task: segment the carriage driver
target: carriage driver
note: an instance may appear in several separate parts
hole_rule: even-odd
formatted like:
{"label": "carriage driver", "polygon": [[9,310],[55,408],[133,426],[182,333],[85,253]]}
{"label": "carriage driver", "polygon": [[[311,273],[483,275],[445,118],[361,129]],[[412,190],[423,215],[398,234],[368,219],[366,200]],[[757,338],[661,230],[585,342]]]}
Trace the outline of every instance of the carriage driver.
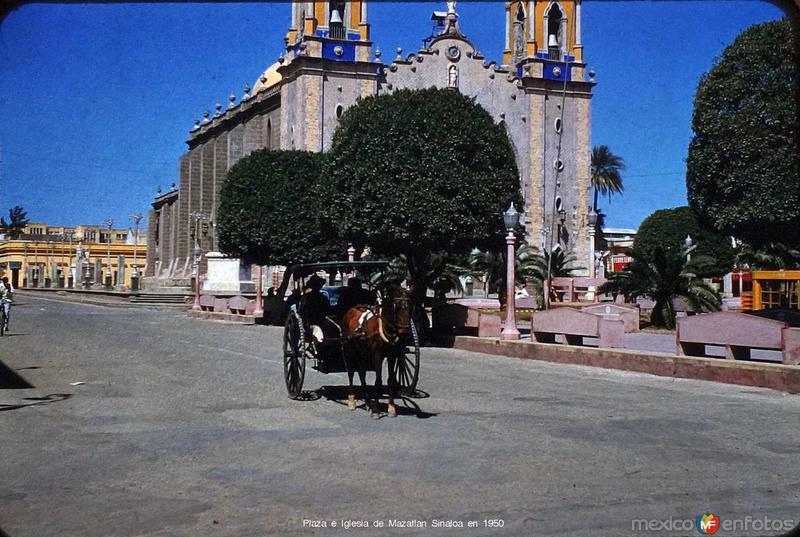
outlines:
{"label": "carriage driver", "polygon": [[329,313],[330,305],[328,298],[320,291],[325,283],[324,279],[315,274],[309,278],[305,286],[306,292],[301,299],[299,309],[303,318],[309,326],[312,333],[317,340],[321,341],[323,338],[322,326],[324,326],[327,314]]}
{"label": "carriage driver", "polygon": [[375,304],[376,300],[374,293],[362,287],[362,281],[357,277],[350,277],[347,282],[347,286],[341,290],[337,305],[340,315],[344,315],[350,308],[360,305],[371,305]]}

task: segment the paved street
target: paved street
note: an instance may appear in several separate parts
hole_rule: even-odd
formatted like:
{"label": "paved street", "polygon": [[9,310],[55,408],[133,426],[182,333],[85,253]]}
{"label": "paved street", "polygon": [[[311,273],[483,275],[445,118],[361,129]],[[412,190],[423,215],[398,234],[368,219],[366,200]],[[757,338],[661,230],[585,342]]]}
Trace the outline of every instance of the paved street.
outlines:
{"label": "paved street", "polygon": [[[424,349],[419,398],[406,399],[397,419],[371,420],[365,409],[350,413],[334,387],[307,401],[291,401],[285,396],[280,351],[281,329],[191,321],[181,312],[82,305],[20,295],[10,335],[0,340],[0,362],[34,387],[14,390],[6,373],[0,392],[0,527],[9,537],[345,535],[540,535],[544,536],[699,535],[696,530],[667,532],[665,524],[711,512],[723,519],[800,520],[800,397],[759,389],[511,359],[444,349]],[[346,385],[346,376],[307,372],[306,389]],[[424,528],[375,528],[375,521],[425,522]],[[655,521],[652,532],[632,530],[633,519]],[[717,535],[775,535],[778,531],[720,531]],[[342,520],[366,521],[370,528],[341,529]],[[437,520],[463,522],[465,529],[436,528]],[[486,528],[484,521],[499,520],[500,529]]]}

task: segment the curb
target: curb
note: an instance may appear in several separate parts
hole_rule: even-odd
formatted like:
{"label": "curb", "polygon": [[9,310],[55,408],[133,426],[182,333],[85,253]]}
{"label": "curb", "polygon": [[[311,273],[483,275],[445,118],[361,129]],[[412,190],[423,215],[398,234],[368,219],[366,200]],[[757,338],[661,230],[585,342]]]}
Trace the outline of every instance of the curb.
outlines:
{"label": "curb", "polygon": [[40,292],[29,290],[24,290],[15,292],[17,296],[35,299],[55,301],[65,303],[71,303],[120,308],[136,309],[141,308],[185,309],[191,306],[183,304],[164,304],[140,302],[131,302],[126,298],[100,300],[92,296],[79,293],[61,294],[54,292]]}
{"label": "curb", "polygon": [[566,346],[558,344],[535,343],[463,336],[456,336],[452,348],[494,355],[556,363],[615,369],[667,377],[711,381],[746,386],[767,388],[791,394],[800,394],[800,367],[787,365],[737,361],[721,359],[678,356],[660,353],[649,353],[620,349],[601,349],[590,347]]}

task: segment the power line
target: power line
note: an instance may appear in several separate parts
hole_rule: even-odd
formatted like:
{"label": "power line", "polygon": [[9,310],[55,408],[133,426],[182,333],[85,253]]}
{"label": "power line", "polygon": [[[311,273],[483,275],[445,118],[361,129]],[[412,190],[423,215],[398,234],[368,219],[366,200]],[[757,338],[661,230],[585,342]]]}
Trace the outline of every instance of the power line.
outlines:
{"label": "power line", "polygon": [[624,174],[622,179],[629,178],[655,177],[662,176],[670,176],[685,175],[687,172],[673,172],[671,173],[666,173],[644,174]]}

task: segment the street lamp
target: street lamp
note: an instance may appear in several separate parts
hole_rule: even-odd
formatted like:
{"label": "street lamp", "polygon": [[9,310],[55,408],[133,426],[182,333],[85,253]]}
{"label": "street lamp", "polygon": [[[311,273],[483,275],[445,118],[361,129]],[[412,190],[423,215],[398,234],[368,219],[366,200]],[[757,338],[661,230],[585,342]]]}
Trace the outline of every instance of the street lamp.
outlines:
{"label": "street lamp", "polygon": [[76,247],[76,253],[75,262],[72,267],[73,271],[74,281],[77,286],[80,287],[80,282],[83,278],[83,248],[82,241],[80,241]]}
{"label": "street lamp", "polygon": [[693,244],[693,241],[690,235],[687,234],[687,235],[684,241],[687,250],[686,257],[687,263],[691,261],[691,254],[689,250]]}
{"label": "street lamp", "polygon": [[33,275],[33,287],[38,288],[40,277],[40,268],[38,258],[38,248],[39,240],[37,236],[34,243],[34,267],[35,267]]}
{"label": "street lamp", "polygon": [[589,235],[589,253],[590,275],[591,278],[596,278],[595,248],[595,237],[596,227],[598,219],[598,215],[593,208],[590,208],[587,218],[587,222]]}
{"label": "street lamp", "polygon": [[199,261],[202,251],[198,241],[196,239],[193,251],[193,256],[192,277],[195,283],[195,287],[197,287],[197,279],[199,271]]}
{"label": "street lamp", "polygon": [[139,223],[145,217],[139,213],[135,213],[129,217],[134,223],[135,228],[134,235],[134,251],[133,266],[131,274],[131,291],[138,291],[139,287],[139,275],[137,261],[137,253],[139,238]]}
{"label": "street lamp", "polygon": [[48,234],[45,242],[46,248],[46,256],[45,283],[45,288],[50,288],[52,284],[52,261],[51,248],[53,243]]}
{"label": "street lamp", "polygon": [[23,287],[28,287],[28,275],[30,272],[30,268],[28,264],[28,242],[26,239],[23,244],[24,246],[24,255],[23,262],[25,269],[23,276]]}
{"label": "street lamp", "polygon": [[[82,265],[85,266],[84,279],[84,286],[87,290],[92,287],[91,260],[91,253],[88,249],[83,252],[83,256]],[[97,276],[95,274],[95,279]]]}
{"label": "street lamp", "polygon": [[107,259],[105,275],[105,286],[107,290],[111,290],[112,286],[112,282],[111,259],[110,255],[111,245],[111,231],[114,223],[112,219],[108,219],[104,221],[101,224],[107,228]]}
{"label": "street lamp", "polygon": [[58,276],[58,288],[64,288],[65,286],[66,271],[65,270],[65,251],[66,235],[66,231],[62,231],[60,235],[61,235],[61,241],[62,245],[60,248],[61,257],[59,266],[61,267],[61,272]]}
{"label": "street lamp", "polygon": [[520,224],[520,216],[525,214],[516,211],[512,202],[508,210],[503,213],[503,222],[508,233],[506,237],[507,251],[507,273],[506,277],[507,285],[507,295],[506,304],[507,312],[505,326],[500,337],[503,340],[516,340],[520,339],[520,334],[516,327],[515,304],[515,248],[516,238],[514,232],[515,228]]}
{"label": "street lamp", "polygon": [[68,266],[65,266],[64,271],[69,270],[67,278],[67,284],[68,288],[73,288],[75,279],[75,266],[72,262],[72,241],[75,235],[75,231],[69,231],[65,233],[69,243],[69,247],[67,251],[69,256],[69,262]]}
{"label": "street lamp", "polygon": [[199,240],[199,225],[200,221],[205,219],[205,215],[199,212],[191,212],[190,216],[194,221],[193,236],[195,240],[193,251],[194,257],[192,267],[192,278],[195,289],[198,287],[199,263],[202,251]]}

